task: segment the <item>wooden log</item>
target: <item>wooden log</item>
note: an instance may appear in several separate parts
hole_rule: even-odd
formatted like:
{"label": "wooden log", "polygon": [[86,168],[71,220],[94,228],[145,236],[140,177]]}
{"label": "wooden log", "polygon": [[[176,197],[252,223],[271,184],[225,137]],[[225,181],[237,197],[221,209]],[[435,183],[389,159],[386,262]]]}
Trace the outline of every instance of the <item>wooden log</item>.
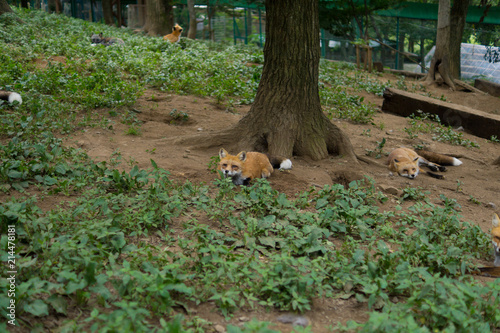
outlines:
{"label": "wooden log", "polygon": [[498,97],[500,97],[500,84],[495,83],[493,82],[480,79],[476,79],[474,82],[474,87],[493,96]]}
{"label": "wooden log", "polygon": [[387,88],[384,92],[384,99],[382,107],[383,111],[400,115],[400,116],[407,117],[413,114],[417,114],[419,110],[425,113],[438,115],[442,123],[456,128],[461,127],[469,133],[484,138],[489,139],[493,136],[500,137],[500,116],[473,109],[462,105],[454,104],[392,88]]}
{"label": "wooden log", "polygon": [[407,71],[403,70],[389,69],[388,71],[394,74],[397,74],[402,75],[406,77],[415,78],[419,79],[425,77],[426,74],[424,73],[420,73]]}

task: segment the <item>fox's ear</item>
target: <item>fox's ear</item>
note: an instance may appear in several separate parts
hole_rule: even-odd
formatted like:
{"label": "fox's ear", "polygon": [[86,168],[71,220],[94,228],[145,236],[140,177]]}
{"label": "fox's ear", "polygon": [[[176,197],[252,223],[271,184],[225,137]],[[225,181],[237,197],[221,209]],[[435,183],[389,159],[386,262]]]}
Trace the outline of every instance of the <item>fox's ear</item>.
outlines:
{"label": "fox's ear", "polygon": [[102,32],[98,35],[101,37],[103,37],[103,33]]}
{"label": "fox's ear", "polygon": [[243,152],[240,152],[237,156],[240,160],[244,162],[246,159],[247,155],[245,151],[241,151]]}
{"label": "fox's ear", "polygon": [[500,219],[499,217],[495,212],[492,220],[492,223],[493,227],[498,227],[500,223]]}
{"label": "fox's ear", "polygon": [[219,152],[219,156],[220,158],[224,158],[228,155],[227,151],[223,148],[221,148]]}

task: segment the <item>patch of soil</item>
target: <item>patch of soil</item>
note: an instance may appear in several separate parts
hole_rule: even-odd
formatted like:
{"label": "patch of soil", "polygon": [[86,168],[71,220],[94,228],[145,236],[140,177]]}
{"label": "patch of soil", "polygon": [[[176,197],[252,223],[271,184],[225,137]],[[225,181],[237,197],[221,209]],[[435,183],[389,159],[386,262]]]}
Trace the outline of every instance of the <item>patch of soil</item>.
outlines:
{"label": "patch of soil", "polygon": [[[456,146],[432,140],[431,134],[419,134],[418,138],[410,139],[403,129],[408,126],[408,119],[379,111],[374,117],[374,124],[361,125],[342,120],[333,120],[349,137],[358,156],[366,156],[367,150],[374,150],[385,137],[386,143],[383,150],[386,154],[396,147],[426,144],[432,151],[462,155],[463,166],[449,167],[444,180],[436,180],[423,173],[413,180],[392,175],[385,166],[385,156],[380,159],[368,157],[382,165],[365,164],[355,165],[341,156],[332,156],[322,161],[313,161],[304,157],[292,157],[293,170],[275,173],[268,179],[274,188],[291,196],[315,186],[338,183],[345,185],[354,180],[369,176],[392,199],[383,205],[383,209],[394,209],[401,191],[407,187],[419,187],[428,192],[428,196],[434,204],[442,204],[441,195],[454,199],[460,204],[463,219],[479,225],[485,232],[489,232],[493,212],[500,212],[500,166],[491,164],[500,156],[500,145],[465,133],[464,137],[480,145],[480,149]],[[236,106],[233,113],[222,110],[209,99],[191,96],[180,96],[152,90],[146,92],[132,108],[142,122],[139,136],[127,135],[128,125],[123,124],[118,116],[111,129],[90,128],[66,138],[66,144],[85,149],[89,155],[97,161],[110,160],[114,152],[119,152],[126,163],[121,164],[124,169],[136,164],[141,168],[151,168],[151,158],[160,167],[170,171],[174,179],[210,184],[216,176],[208,167],[212,157],[217,155],[220,147],[202,150],[173,143],[175,138],[198,133],[215,133],[236,123],[249,110],[251,106]],[[364,322],[367,318],[366,307],[351,299],[322,299],[314,302],[312,309],[304,315],[311,321],[313,332],[329,332],[328,326],[339,321],[343,323],[350,319]],[[492,96],[460,91],[451,91],[445,87],[433,86],[427,88],[427,93],[437,98],[496,114],[500,112],[500,99]],[[231,324],[240,324],[249,318],[270,321],[277,324],[275,328],[285,332],[293,330],[291,325],[277,322],[276,318],[283,313],[256,309],[250,312],[239,310],[231,320]],[[225,327],[227,323],[211,303],[190,307],[193,314]],[[174,109],[185,112],[190,120],[181,122],[172,121],[171,113]],[[383,98],[363,93],[366,101],[381,107]],[[400,80],[394,74],[384,73],[380,79],[394,82]]]}

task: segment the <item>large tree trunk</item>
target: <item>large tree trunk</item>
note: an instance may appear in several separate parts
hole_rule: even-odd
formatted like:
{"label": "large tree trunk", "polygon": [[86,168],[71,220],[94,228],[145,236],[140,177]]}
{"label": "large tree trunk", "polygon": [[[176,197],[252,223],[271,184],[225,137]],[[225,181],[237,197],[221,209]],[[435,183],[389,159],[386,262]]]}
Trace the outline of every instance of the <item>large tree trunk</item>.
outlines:
{"label": "large tree trunk", "polygon": [[460,78],[461,68],[461,45],[463,33],[465,25],[468,8],[470,1],[468,0],[455,0],[451,9],[450,24],[451,24],[450,37],[450,74],[452,78]]}
{"label": "large tree trunk", "polygon": [[188,32],[187,37],[191,39],[196,39],[197,25],[195,6],[195,1],[193,0],[187,0],[187,3],[189,15],[189,28]]}
{"label": "large tree trunk", "polygon": [[173,18],[172,0],[146,0],[146,21],[144,29],[150,36],[164,35],[168,34],[172,32],[172,28],[174,24]]}
{"label": "large tree trunk", "polygon": [[328,153],[340,154],[357,161],[352,145],[343,132],[324,115],[320,103],[318,83],[320,54],[319,33],[318,0],[266,0],[266,41],[264,49],[265,60],[261,79],[255,100],[249,112],[232,128],[209,139],[205,137],[197,140],[205,147],[222,146],[237,150],[255,150],[275,155],[288,156],[294,155],[308,156],[315,160],[326,158]]}
{"label": "large tree trunk", "polygon": [[436,80],[436,73],[439,73],[446,84],[453,90],[455,90],[455,86],[450,71],[450,54],[449,56],[450,48],[450,0],[439,0],[438,19],[438,27],[437,31],[435,52],[430,65],[429,71],[424,80],[427,84],[433,84]]}
{"label": "large tree trunk", "polygon": [[105,24],[110,25],[114,25],[114,22],[112,8],[112,0],[102,0],[102,6],[103,16]]}
{"label": "large tree trunk", "polygon": [[[6,0],[0,0],[0,15],[4,14],[5,13],[13,13],[13,11],[9,5]],[[15,16],[15,20],[19,23],[25,23],[19,17]]]}
{"label": "large tree trunk", "polygon": [[0,15],[1,15],[8,12],[13,12],[6,0],[0,0]]}
{"label": "large tree trunk", "polygon": [[61,0],[48,0],[48,8],[50,13],[58,13],[58,14],[62,12],[62,5]]}

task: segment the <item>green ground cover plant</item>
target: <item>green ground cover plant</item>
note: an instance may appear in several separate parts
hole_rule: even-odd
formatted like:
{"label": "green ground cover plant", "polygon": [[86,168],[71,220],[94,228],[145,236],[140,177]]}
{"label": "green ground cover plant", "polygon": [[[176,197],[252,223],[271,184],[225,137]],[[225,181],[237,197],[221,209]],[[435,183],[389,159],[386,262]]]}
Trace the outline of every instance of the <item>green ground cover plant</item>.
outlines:
{"label": "green ground cover plant", "polygon": [[[0,103],[0,189],[6,193],[18,193],[0,205],[0,255],[5,263],[9,255],[8,225],[16,225],[16,264],[19,271],[16,290],[16,323],[34,331],[43,330],[43,320],[55,315],[64,317],[61,332],[111,332],[123,330],[138,332],[203,332],[212,324],[199,317],[175,315],[175,309],[187,309],[193,304],[214,302],[221,314],[229,318],[238,308],[268,308],[298,312],[308,311],[315,297],[352,297],[368,306],[371,315],[366,323],[350,322],[338,329],[366,332],[437,331],[494,331],[500,324],[500,283],[481,284],[466,274],[476,269],[475,260],[490,255],[490,240],[479,227],[462,221],[457,203],[443,196],[439,206],[424,200],[422,189],[405,189],[402,201],[411,202],[410,208],[386,211],[378,207],[387,200],[368,177],[350,184],[315,187],[291,197],[272,188],[266,180],[255,181],[251,186],[236,188],[229,180],[216,180],[210,185],[175,181],[151,159],[152,169],[141,169],[132,162],[125,168],[118,151],[109,162],[94,162],[83,150],[65,147],[58,137],[89,127],[108,127],[120,120],[136,130],[141,127],[129,109],[146,88],[157,88],[179,94],[208,96],[221,103],[251,103],[259,82],[263,58],[260,50],[250,46],[237,46],[185,40],[183,45],[174,45],[124,30],[42,12],[15,9],[25,23],[19,23],[7,15],[0,16],[0,87],[24,91],[23,104],[10,107]],[[339,86],[381,94],[382,87],[347,64],[321,63],[321,98],[328,114],[368,124],[375,109]],[[74,198],[49,211],[42,211],[36,198],[26,193],[33,188],[43,195],[62,194]],[[91,47],[88,36],[97,31],[127,40],[128,47]],[[251,321],[240,327],[228,325],[228,332],[273,332],[269,323]],[[9,282],[0,278],[0,316],[7,318]],[[109,118],[96,115],[97,108],[110,109]],[[173,116],[179,123],[189,117],[180,111]],[[215,170],[216,157],[206,163]],[[0,322],[0,330],[7,330],[6,321]],[[308,332],[310,328],[296,328],[295,332]],[[48,61],[44,67],[36,62],[41,59]]]}
{"label": "green ground cover plant", "polygon": [[417,114],[414,114],[408,118],[409,127],[405,127],[404,130],[408,135],[410,139],[418,138],[418,133],[433,133],[433,140],[471,148],[479,148],[480,146],[475,142],[464,138],[462,132],[455,131],[451,126],[447,126],[442,124],[438,115],[427,114],[419,111]]}

